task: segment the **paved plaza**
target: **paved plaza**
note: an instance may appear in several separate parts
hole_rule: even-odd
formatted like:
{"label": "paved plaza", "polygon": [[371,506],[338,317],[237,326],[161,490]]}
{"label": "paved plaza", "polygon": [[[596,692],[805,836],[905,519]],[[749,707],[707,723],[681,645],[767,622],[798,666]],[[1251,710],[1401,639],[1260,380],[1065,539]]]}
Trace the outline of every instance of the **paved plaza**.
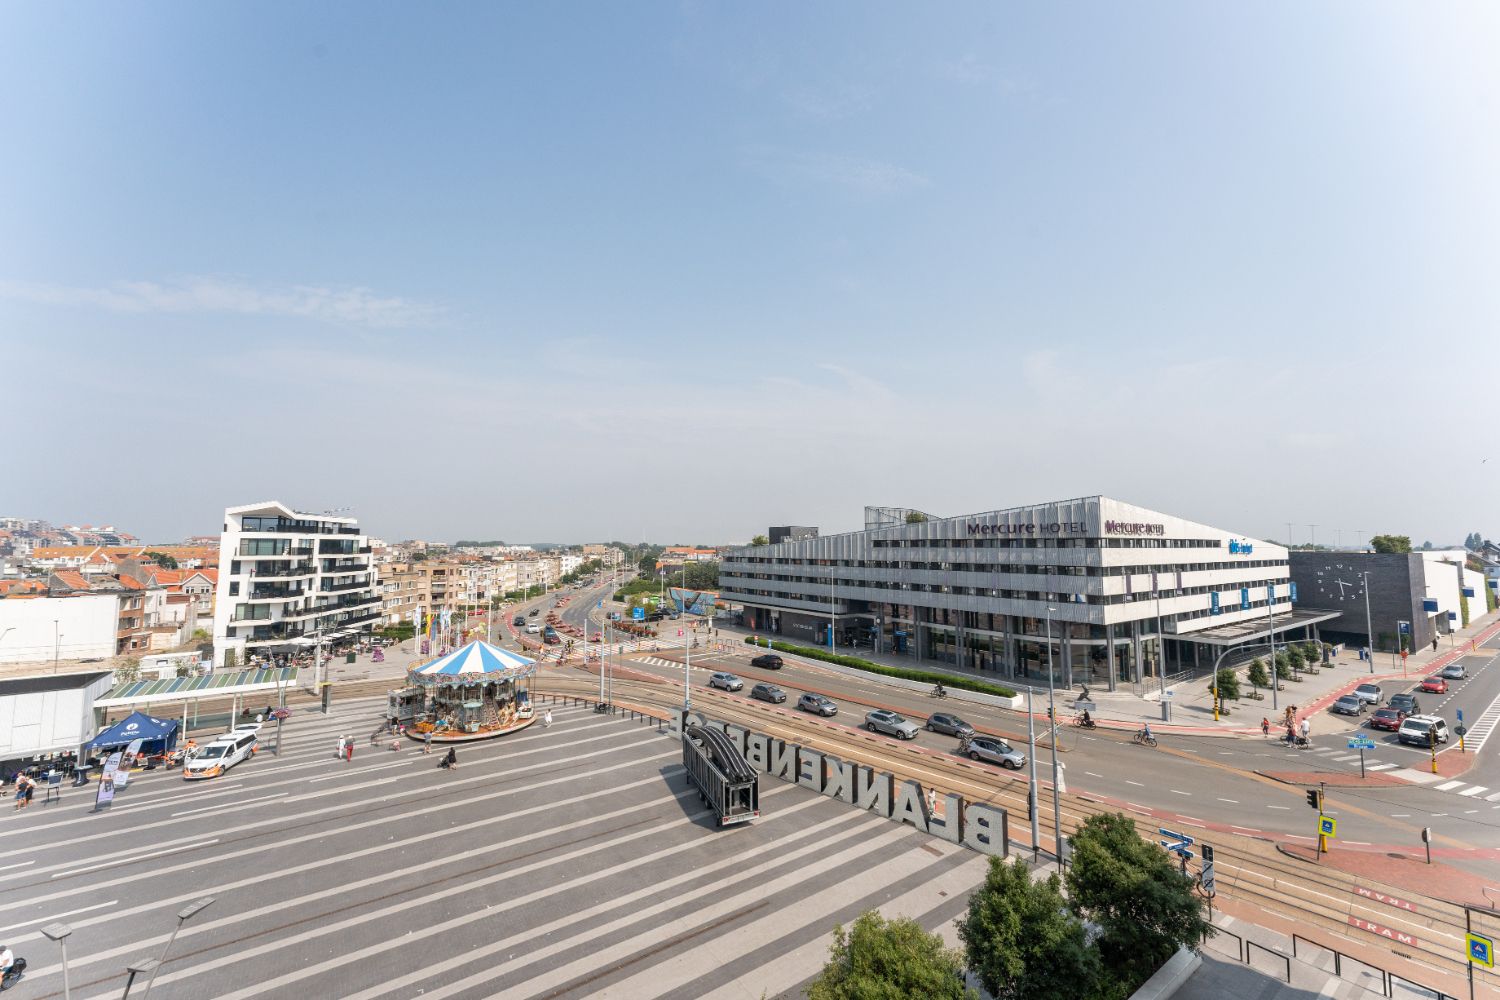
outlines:
{"label": "paved plaza", "polygon": [[[749,997],[794,995],[824,961],[832,927],[871,907],[911,915],[947,935],[984,869],[984,857],[794,786],[762,778],[762,818],[750,826],[717,831],[680,767],[680,745],[649,724],[558,706],[554,726],[459,749],[460,769],[444,772],[413,743],[397,753],[368,743],[384,699],[337,704],[331,716],[301,710],[288,724],[280,758],[265,751],[215,781],[186,785],[177,774],[139,774],[107,813],[90,814],[91,790],[71,790],[57,803],[7,815],[0,832],[6,890],[0,898],[0,934],[29,964],[25,997],[62,996],[59,950],[37,932],[52,919],[70,923],[69,956],[73,997],[119,997],[129,964],[160,953],[180,908],[205,895],[216,901],[181,929],[151,993],[160,998],[339,997]],[[352,763],[334,759],[341,734],[360,736]]]}

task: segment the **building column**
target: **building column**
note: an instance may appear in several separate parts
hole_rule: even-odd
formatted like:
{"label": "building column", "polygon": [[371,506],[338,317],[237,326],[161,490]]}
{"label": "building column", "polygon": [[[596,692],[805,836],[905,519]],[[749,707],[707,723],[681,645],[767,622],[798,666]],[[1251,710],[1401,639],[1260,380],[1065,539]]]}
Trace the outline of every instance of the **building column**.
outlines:
{"label": "building column", "polygon": [[1140,685],[1143,681],[1141,625],[1140,620],[1131,621],[1131,634],[1130,638],[1132,649],[1132,682]]}
{"label": "building column", "polygon": [[1071,640],[1071,630],[1070,626],[1065,626],[1065,630],[1062,636],[1061,662],[1062,666],[1062,688],[1067,689],[1073,688],[1073,648]]}
{"label": "building column", "polygon": [[1116,677],[1117,671],[1116,654],[1114,638],[1114,628],[1113,624],[1107,624],[1105,630],[1107,675],[1108,679],[1108,690],[1113,693],[1116,689],[1117,683]]}

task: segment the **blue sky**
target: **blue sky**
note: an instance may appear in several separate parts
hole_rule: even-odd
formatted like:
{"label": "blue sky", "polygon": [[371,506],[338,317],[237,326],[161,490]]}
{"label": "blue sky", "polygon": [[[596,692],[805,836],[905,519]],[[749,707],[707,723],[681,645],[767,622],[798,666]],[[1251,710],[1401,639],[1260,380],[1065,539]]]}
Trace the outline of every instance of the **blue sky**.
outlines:
{"label": "blue sky", "polygon": [[1447,542],[1475,529],[1499,537],[1491,378],[1499,363],[1500,12],[1486,4],[1037,5],[227,4],[5,5],[0,24],[0,353],[12,432],[0,485],[0,513],[119,524],[156,540],[215,530],[223,506],[271,498],[314,509],[351,506],[372,533],[391,537],[735,541],[780,522],[852,529],[867,502],[956,514],[1100,492],[1258,536],[1392,531]]}

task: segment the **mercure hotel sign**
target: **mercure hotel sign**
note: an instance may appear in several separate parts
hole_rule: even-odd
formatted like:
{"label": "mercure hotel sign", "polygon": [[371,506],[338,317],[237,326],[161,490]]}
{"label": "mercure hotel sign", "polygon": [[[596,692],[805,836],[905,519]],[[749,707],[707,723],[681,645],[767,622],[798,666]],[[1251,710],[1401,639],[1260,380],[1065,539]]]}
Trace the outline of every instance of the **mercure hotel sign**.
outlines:
{"label": "mercure hotel sign", "polygon": [[[1008,814],[1005,809],[968,801],[954,794],[944,794],[941,818],[929,809],[922,785],[917,781],[897,779],[894,775],[731,724],[706,719],[695,712],[689,712],[686,724],[714,727],[725,733],[755,770],[805,788],[982,853],[1005,858],[1008,851]],[[681,711],[670,719],[670,734],[680,740],[683,727]]]}

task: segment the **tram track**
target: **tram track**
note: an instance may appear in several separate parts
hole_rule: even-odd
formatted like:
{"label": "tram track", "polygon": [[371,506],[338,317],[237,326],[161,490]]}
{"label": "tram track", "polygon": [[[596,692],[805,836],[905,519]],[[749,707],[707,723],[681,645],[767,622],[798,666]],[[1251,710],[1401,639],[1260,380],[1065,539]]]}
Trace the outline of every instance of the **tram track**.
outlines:
{"label": "tram track", "polygon": [[[1350,942],[1376,946],[1380,941],[1349,923],[1351,916],[1407,934],[1416,944],[1384,944],[1390,953],[1440,974],[1461,975],[1465,911],[1455,903],[1362,880],[1335,869],[1298,864],[1276,850],[1277,836],[1214,832],[1219,895],[1251,905]],[[694,708],[717,719],[800,744],[845,760],[875,767],[942,793],[955,793],[968,800],[1004,807],[1019,821],[1011,839],[1029,843],[1027,778],[899,744],[846,727],[800,718],[783,710],[759,708],[717,691],[693,689]],[[617,702],[639,699],[637,704],[621,706],[667,717],[680,708],[680,686],[664,680],[645,681],[617,676],[613,683]],[[1089,816],[1106,812],[1133,812],[1157,822],[1149,808],[1089,794],[1065,792],[1061,794],[1063,835],[1070,836]],[[584,678],[553,677],[551,693],[589,699],[597,697],[597,690]],[[1418,911],[1389,906],[1357,894],[1356,887],[1389,889],[1388,896],[1420,900]],[[1056,839],[1050,810],[1041,809],[1041,789],[1051,784],[1039,780],[1038,836],[1043,845]]]}

